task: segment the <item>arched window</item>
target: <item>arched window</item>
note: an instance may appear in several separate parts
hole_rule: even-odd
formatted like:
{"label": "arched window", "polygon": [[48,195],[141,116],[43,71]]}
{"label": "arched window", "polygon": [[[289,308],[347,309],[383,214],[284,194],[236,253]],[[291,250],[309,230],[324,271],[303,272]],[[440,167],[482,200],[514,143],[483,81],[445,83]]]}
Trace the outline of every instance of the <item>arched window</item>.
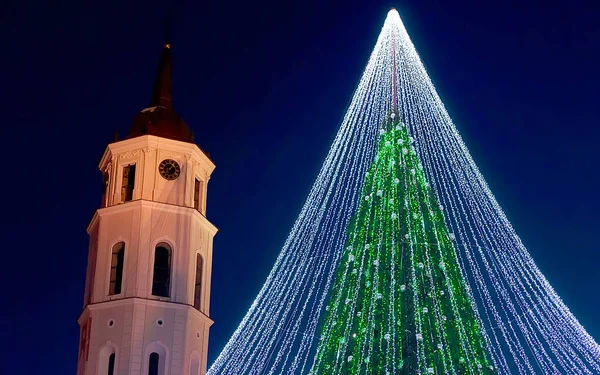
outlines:
{"label": "arched window", "polygon": [[157,245],[155,249],[152,294],[157,296],[168,297],[169,295],[170,280],[171,260],[171,248],[165,242]]}
{"label": "arched window", "polygon": [[100,349],[98,357],[99,361],[98,374],[101,375],[113,375],[117,373],[116,368],[116,352],[115,348],[111,343],[107,343]]}
{"label": "arched window", "polygon": [[122,285],[123,267],[125,246],[124,242],[119,242],[113,246],[112,252],[111,263],[110,276],[109,295],[121,294]]}
{"label": "arched window", "polygon": [[144,351],[144,358],[143,368],[141,374],[146,375],[166,375],[169,360],[168,355],[166,348],[162,343],[158,341],[154,341],[148,345]]}
{"label": "arched window", "polygon": [[195,280],[194,299],[194,307],[199,311],[201,307],[202,283],[203,259],[201,255],[197,253],[196,266]]}
{"label": "arched window", "polygon": [[160,357],[158,353],[154,352],[152,352],[149,357],[148,375],[159,375],[159,365]]}
{"label": "arched window", "polygon": [[194,352],[191,357],[190,366],[190,375],[199,375],[199,368],[200,366],[199,361],[199,357],[197,353],[195,352]]}
{"label": "arched window", "polygon": [[107,374],[110,375],[114,375],[115,361],[115,353],[112,353],[109,357],[108,366],[108,370]]}

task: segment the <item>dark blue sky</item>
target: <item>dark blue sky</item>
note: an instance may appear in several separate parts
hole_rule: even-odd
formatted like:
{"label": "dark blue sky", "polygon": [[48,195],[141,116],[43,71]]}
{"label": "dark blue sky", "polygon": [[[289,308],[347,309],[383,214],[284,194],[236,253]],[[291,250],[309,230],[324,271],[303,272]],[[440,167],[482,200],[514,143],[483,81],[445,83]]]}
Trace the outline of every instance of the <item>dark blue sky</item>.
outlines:
{"label": "dark blue sky", "polygon": [[[589,332],[600,340],[599,202],[600,74],[600,5],[593,1],[416,1],[273,2],[177,2],[173,28],[174,106],[194,129],[199,146],[210,153],[217,166],[209,185],[208,217],[221,230],[215,238],[211,315],[215,322],[211,332],[210,359],[215,357],[244,314],[265,279],[321,165],[390,7],[395,5],[451,115],[502,207],[543,272]],[[163,35],[163,20],[167,3],[153,0],[87,2],[12,0],[0,7],[2,135],[4,164],[2,189],[3,285],[0,331],[4,344],[0,356],[0,374],[75,374],[78,339],[77,317],[81,313],[88,240],[85,229],[100,201],[101,176],[96,166],[115,129],[124,135],[137,111],[147,107]]]}

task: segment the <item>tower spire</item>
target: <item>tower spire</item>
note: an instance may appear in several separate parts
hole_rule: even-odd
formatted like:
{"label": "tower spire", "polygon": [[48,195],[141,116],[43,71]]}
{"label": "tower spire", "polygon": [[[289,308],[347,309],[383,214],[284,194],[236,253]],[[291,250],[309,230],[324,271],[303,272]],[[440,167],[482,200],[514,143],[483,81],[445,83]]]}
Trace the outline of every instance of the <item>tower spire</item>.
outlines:
{"label": "tower spire", "polygon": [[152,107],[160,106],[171,109],[172,107],[172,74],[170,48],[171,46],[167,39],[164,44],[162,53],[159,62],[154,87],[151,104]]}
{"label": "tower spire", "polygon": [[193,142],[193,133],[185,121],[174,111],[172,103],[172,73],[170,29],[170,15],[168,14],[165,21],[165,39],[156,74],[150,107],[141,111],[135,118],[130,129],[128,138],[137,137],[143,135],[152,135],[185,142]]}

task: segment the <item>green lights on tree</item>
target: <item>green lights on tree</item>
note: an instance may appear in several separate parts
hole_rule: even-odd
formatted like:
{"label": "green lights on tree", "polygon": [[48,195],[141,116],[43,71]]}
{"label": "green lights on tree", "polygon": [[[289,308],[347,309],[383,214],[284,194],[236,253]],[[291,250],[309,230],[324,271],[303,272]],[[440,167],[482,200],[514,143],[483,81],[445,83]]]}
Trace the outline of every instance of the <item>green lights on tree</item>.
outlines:
{"label": "green lights on tree", "polygon": [[393,113],[381,129],[376,156],[366,175],[361,202],[349,228],[346,250],[338,269],[335,283],[332,289],[312,374],[461,374],[494,374],[493,365],[486,350],[485,339],[469,297],[467,285],[461,274],[453,242],[455,237],[446,227],[441,206],[426,181],[411,138],[397,115]]}

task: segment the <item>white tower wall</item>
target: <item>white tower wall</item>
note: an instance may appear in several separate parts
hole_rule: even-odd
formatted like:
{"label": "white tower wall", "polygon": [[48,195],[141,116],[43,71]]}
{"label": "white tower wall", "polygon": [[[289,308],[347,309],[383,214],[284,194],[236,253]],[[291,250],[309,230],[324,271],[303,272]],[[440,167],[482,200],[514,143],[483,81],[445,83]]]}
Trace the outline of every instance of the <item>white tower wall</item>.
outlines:
{"label": "white tower wall", "polygon": [[[212,242],[217,230],[206,218],[206,187],[215,164],[194,144],[148,135],[109,144],[98,167],[105,174],[106,188],[101,208],[97,210],[88,228],[90,243],[83,312],[79,319],[81,334],[77,375],[107,375],[114,360],[113,375],[148,375],[152,352],[159,357],[158,375],[204,375],[206,371],[209,327],[213,324],[209,316],[212,254]],[[167,245],[171,251],[168,296],[159,296],[152,293],[156,245]],[[124,245],[119,293],[111,293],[111,266],[115,265],[113,250],[117,244]],[[124,202],[122,186],[124,168],[135,163],[135,175],[131,199]],[[166,159],[176,160],[180,167],[180,174],[174,181],[163,178],[159,172],[159,164]],[[194,307],[196,284],[196,262],[199,254],[202,258],[199,306]]]}

